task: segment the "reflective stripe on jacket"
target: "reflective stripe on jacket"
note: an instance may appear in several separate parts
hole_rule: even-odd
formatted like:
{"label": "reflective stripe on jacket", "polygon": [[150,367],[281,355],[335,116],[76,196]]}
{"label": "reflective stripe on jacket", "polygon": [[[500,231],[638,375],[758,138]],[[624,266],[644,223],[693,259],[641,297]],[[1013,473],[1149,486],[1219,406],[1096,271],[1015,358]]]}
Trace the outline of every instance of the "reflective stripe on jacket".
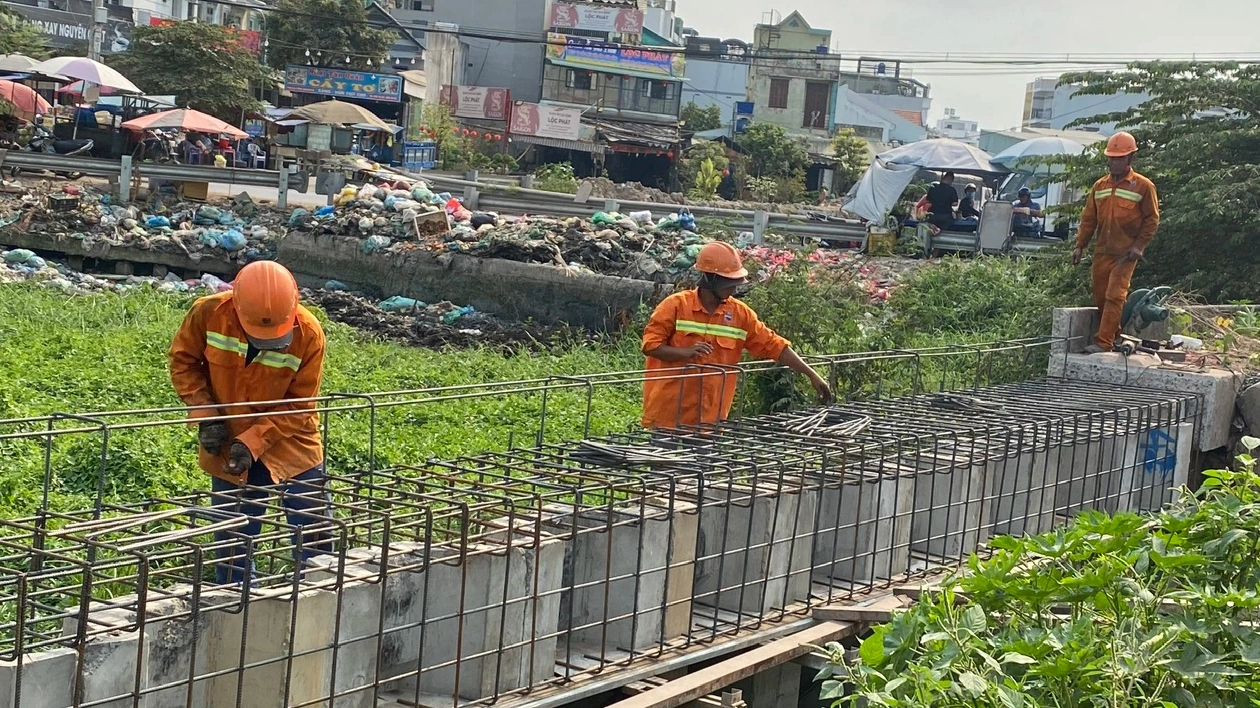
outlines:
{"label": "reflective stripe on jacket", "polygon": [[1087,196],[1077,238],[1077,247],[1084,249],[1096,235],[1095,252],[1101,255],[1118,256],[1123,255],[1134,246],[1144,250],[1154,237],[1160,221],[1158,197],[1154,184],[1147,178],[1130,169],[1130,173],[1118,181],[1107,175],[1095,183]]}
{"label": "reflective stripe on jacket", "polygon": [[[732,297],[710,314],[704,309],[696,289],[672,294],[656,307],[644,331],[641,348],[645,354],[660,346],[689,347],[706,341],[714,348],[709,355],[698,357],[687,363],[663,361],[650,356],[646,358],[647,378],[645,382],[642,424],[649,428],[672,428],[714,423],[726,419],[732,405],[738,380],[737,374],[717,371],[715,367],[731,367],[738,364],[745,350],[758,359],[777,360],[791,344],[763,324],[751,308]],[[672,378],[687,375],[691,378]]]}
{"label": "reflective stripe on jacket", "polygon": [[[230,405],[275,400],[311,398],[319,395],[326,338],[318,321],[305,307],[298,307],[293,341],[282,351],[262,351],[247,365],[249,345],[232,302],[233,293],[226,292],[199,299],[193,305],[176,334],[169,351],[170,376],[176,393],[187,406],[222,404],[219,408],[189,411],[192,419],[221,415],[234,415],[314,408],[312,403],[272,406]],[[277,484],[323,463],[323,452],[316,413],[227,420],[231,438],[245,443],[255,458],[267,466]],[[225,472],[230,443],[216,457],[199,447],[199,464],[205,472],[236,483],[240,477]]]}

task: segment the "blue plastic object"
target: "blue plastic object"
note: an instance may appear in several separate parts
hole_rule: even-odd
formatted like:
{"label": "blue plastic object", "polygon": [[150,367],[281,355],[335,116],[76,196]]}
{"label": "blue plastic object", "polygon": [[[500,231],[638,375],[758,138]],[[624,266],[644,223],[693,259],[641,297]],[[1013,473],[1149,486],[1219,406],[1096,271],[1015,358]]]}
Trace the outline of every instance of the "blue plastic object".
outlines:
{"label": "blue plastic object", "polygon": [[426,305],[422,302],[414,299],[401,296],[394,296],[378,303],[378,307],[388,312],[396,312],[418,308]]}

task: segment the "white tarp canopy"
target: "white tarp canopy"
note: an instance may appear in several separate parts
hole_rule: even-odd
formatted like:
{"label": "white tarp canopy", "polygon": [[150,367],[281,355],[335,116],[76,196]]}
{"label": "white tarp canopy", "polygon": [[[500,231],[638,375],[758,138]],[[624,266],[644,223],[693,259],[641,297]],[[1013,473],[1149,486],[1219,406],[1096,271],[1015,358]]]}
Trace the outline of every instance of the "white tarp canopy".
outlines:
{"label": "white tarp canopy", "polygon": [[863,176],[847,196],[843,209],[848,212],[874,223],[882,224],[904,191],[913,180],[919,169],[917,165],[888,164],[877,157]]}
{"label": "white tarp canopy", "polygon": [[992,177],[1006,174],[1009,170],[992,162],[990,155],[984,151],[956,140],[945,138],[935,138],[910,143],[876,156],[888,163],[900,165],[911,165],[931,171],[950,172],[988,177]]}

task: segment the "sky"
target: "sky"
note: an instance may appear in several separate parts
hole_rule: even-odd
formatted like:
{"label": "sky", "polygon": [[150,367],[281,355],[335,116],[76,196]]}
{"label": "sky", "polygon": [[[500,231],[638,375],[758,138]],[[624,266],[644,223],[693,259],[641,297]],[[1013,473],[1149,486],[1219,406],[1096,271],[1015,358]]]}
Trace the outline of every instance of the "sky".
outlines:
{"label": "sky", "polygon": [[[832,48],[844,57],[863,55],[897,59],[900,53],[937,55],[943,53],[1049,55],[1113,55],[1122,62],[1137,55],[1164,56],[1203,53],[1255,56],[1260,50],[1256,28],[1260,23],[1260,3],[1253,0],[1146,0],[1121,4],[1096,0],[1046,0],[1031,2],[961,4],[936,0],[796,0],[790,3],[761,0],[677,0],[677,14],[702,36],[751,40],[754,24],[768,20],[770,10],[779,11],[780,18],[798,10],[812,27],[832,30]],[[909,67],[914,78],[931,85],[931,125],[951,106],[961,119],[978,121],[982,130],[1002,130],[1020,124],[1026,83],[1039,76],[1058,76],[1067,66],[1028,67],[925,64]]]}

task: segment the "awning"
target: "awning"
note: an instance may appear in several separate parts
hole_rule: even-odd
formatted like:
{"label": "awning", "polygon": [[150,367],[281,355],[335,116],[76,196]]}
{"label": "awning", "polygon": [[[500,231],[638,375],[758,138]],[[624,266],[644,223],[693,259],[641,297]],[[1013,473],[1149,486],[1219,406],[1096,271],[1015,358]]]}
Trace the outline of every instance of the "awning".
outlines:
{"label": "awning", "polygon": [[649,72],[589,65],[550,58],[546,60],[554,65],[577,70],[589,71],[614,75],[621,75],[659,81],[686,82],[688,78]]}
{"label": "awning", "polygon": [[596,120],[589,122],[604,139],[611,143],[621,142],[646,146],[654,148],[669,149],[680,142],[681,136],[677,124],[669,125],[607,120]]}
{"label": "awning", "polygon": [[542,146],[586,152],[594,154],[604,154],[606,150],[605,146],[591,142],[560,139],[511,134],[510,141]]}
{"label": "awning", "polygon": [[426,98],[428,82],[426,73],[422,70],[405,70],[397,73],[404,79],[403,91],[406,95],[413,98],[422,99]]}

